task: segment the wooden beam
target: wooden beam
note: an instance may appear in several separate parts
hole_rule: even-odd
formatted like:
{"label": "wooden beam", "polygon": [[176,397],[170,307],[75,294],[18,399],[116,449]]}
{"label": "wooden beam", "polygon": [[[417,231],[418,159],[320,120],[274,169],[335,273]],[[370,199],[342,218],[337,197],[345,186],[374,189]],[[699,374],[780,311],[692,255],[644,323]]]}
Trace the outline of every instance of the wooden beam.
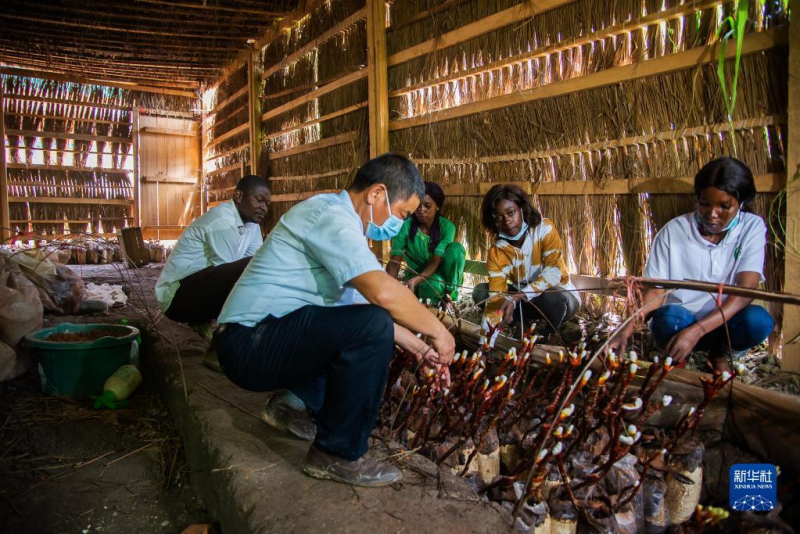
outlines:
{"label": "wooden beam", "polygon": [[129,106],[117,106],[98,103],[90,103],[65,99],[41,97],[25,95],[11,94],[6,94],[4,98],[6,100],[16,100],[61,104],[80,107],[86,107],[102,109],[117,110],[129,112],[133,109]]}
{"label": "wooden beam", "polygon": [[256,39],[253,48],[259,51],[276,39],[282,32],[290,30],[290,28],[307,15],[311,13],[318,7],[330,1],[330,0],[302,0],[298,2],[298,7],[289,13],[281,20],[279,24],[267,29],[261,36]]}
{"label": "wooden beam", "polygon": [[129,171],[122,169],[118,169],[98,167],[88,167],[84,168],[80,167],[59,165],[39,164],[13,163],[8,163],[6,168],[11,169],[44,170],[52,170],[72,172],[79,172],[83,173],[88,172],[97,172],[111,174],[127,174]]}
{"label": "wooden beam", "polygon": [[270,134],[264,138],[267,140],[277,138],[292,132],[348,114],[368,106],[368,102],[363,102],[355,105],[346,107],[334,112],[309,121],[306,121],[295,126]]}
{"label": "wooden beam", "polygon": [[[441,186],[447,196],[483,196],[494,186],[502,183],[517,185],[531,195],[564,196],[589,195],[620,195],[646,193],[653,194],[694,194],[694,177],[681,177],[677,178],[659,178],[613,179],[596,182],[588,180],[574,180],[551,182],[532,182],[528,181],[510,182],[483,182],[472,184],[457,183]],[[786,173],[773,173],[754,176],[756,188],[759,193],[776,193],[784,190],[786,186]]]}
{"label": "wooden beam", "polygon": [[343,32],[367,16],[366,12],[367,8],[363,8],[337,24],[294,52],[286,56],[277,63],[265,69],[261,76],[264,79],[297,61],[327,41]]}
{"label": "wooden beam", "polygon": [[214,11],[253,14],[268,17],[280,18],[285,17],[286,13],[277,11],[261,10],[246,8],[242,8],[230,6],[208,5],[204,2],[201,4],[197,3],[181,2],[161,0],[134,0],[134,3],[143,3],[152,4],[160,6],[178,7],[206,11]]}
{"label": "wooden beam", "polygon": [[170,136],[189,137],[197,137],[200,131],[193,131],[174,129],[165,128],[149,127],[144,127],[140,129],[140,134],[149,134]]}
{"label": "wooden beam", "polygon": [[212,110],[207,113],[207,117],[215,116],[220,110],[224,108],[228,105],[247,93],[249,87],[244,86],[233,94],[221,102],[216,104]]}
{"label": "wooden beam", "polygon": [[249,148],[250,144],[249,143],[241,145],[240,146],[229,149],[223,152],[213,156],[208,157],[205,161],[212,161],[241,151]]}
{"label": "wooden beam", "polygon": [[3,97],[4,93],[4,84],[0,84],[0,242],[3,242],[11,236],[8,187],[7,178],[6,145],[5,134],[5,118],[4,114],[5,100]]}
{"label": "wooden beam", "polygon": [[425,11],[417,13],[401,24],[393,24],[387,29],[391,32],[393,32],[417,22],[427,19],[437,14],[457,7],[471,0],[447,0]]}
{"label": "wooden beam", "polygon": [[131,205],[134,201],[127,199],[113,199],[91,198],[77,198],[55,197],[23,197],[13,196],[9,198],[9,202],[16,202],[64,204],[99,205]]}
{"label": "wooden beam", "polygon": [[387,54],[386,39],[386,5],[384,0],[367,0],[368,90],[369,116],[369,150],[370,158],[376,157],[389,151],[389,118]]}
{"label": "wooden beam", "polygon": [[139,117],[139,111],[135,106],[132,115],[132,137],[133,177],[134,201],[133,200],[134,216],[134,226],[140,226],[141,222],[141,196],[140,163],[140,139],[139,132],[140,128]]}
{"label": "wooden beam", "polygon": [[96,85],[126,89],[134,91],[180,96],[191,98],[197,98],[197,93],[187,86],[185,91],[174,88],[160,87],[131,83],[124,83],[86,77],[73,76],[62,73],[49,72],[41,70],[35,70],[4,67],[0,67],[0,74],[6,74],[10,75],[36,78]]}
{"label": "wooden beam", "polygon": [[213,147],[219,144],[232,137],[248,130],[249,126],[248,122],[238,126],[213,139],[207,146],[207,148]]}
{"label": "wooden beam", "polygon": [[286,181],[301,181],[317,179],[347,174],[352,170],[348,168],[346,169],[339,169],[322,173],[305,175],[285,176],[273,176],[269,177],[269,182]]}
{"label": "wooden beam", "polygon": [[[800,22],[792,19],[789,28],[788,103],[788,137],[786,150],[788,171],[792,177],[787,188],[786,201],[786,234],[784,238],[789,244],[785,247],[784,290],[791,293],[800,293],[800,258],[797,254],[796,236],[800,235],[800,162]],[[797,341],[800,334],[800,306],[785,306],[783,317],[783,333],[785,342],[781,370],[796,373],[800,372],[800,345]]]}
{"label": "wooden beam", "polygon": [[509,25],[527,20],[534,16],[571,3],[576,0],[530,0],[517,6],[512,7],[456,29],[441,36],[432,38],[424,42],[389,56],[388,63],[390,67],[433,53],[437,51],[469,40],[475,37],[491,32]]}
{"label": "wooden beam", "polygon": [[186,177],[164,176],[142,176],[141,178],[142,182],[159,183],[177,184],[188,185],[193,185],[197,183],[197,177]]}
{"label": "wooden beam", "polygon": [[30,117],[46,119],[64,120],[65,121],[83,123],[108,124],[116,125],[121,124],[130,124],[130,121],[122,120],[117,121],[75,117],[67,115],[52,115],[37,113],[30,113],[12,112],[6,111],[6,116],[10,115],[22,117]]}
{"label": "wooden beam", "polygon": [[313,91],[266,112],[262,116],[262,122],[286,112],[338,89],[362,79],[368,75],[367,69],[361,69],[343,76]]}
{"label": "wooden beam", "polygon": [[207,177],[211,177],[229,172],[236,170],[241,170],[241,162],[236,162],[238,163],[231,164],[211,171],[207,173]]}
{"label": "wooden beam", "polygon": [[131,144],[130,138],[104,136],[89,134],[55,132],[45,131],[27,130],[7,129],[7,135],[14,135],[39,138],[60,139],[68,139],[88,141],[100,141],[112,143],[127,144]]}
{"label": "wooden beam", "polygon": [[307,199],[319,194],[335,193],[339,193],[341,190],[333,189],[325,189],[327,190],[309,191],[298,193],[294,193],[274,195],[270,198],[272,202],[295,202]]}
{"label": "wooden beam", "polygon": [[[563,81],[537,87],[527,90],[495,97],[406,119],[390,122],[390,130],[399,130],[462,117],[569,94],[669,73],[716,62],[718,58],[718,44],[713,44],[662,57],[613,68]],[[788,44],[788,33],[784,27],[747,35],[742,46],[742,56],[765,51]],[[736,56],[736,41],[730,41],[725,46],[725,57],[730,60]]]}
{"label": "wooden beam", "polygon": [[474,158],[414,158],[414,162],[418,165],[441,165],[452,166],[462,164],[484,164],[520,161],[528,161],[546,159],[568,155],[637,146],[651,143],[702,135],[712,135],[735,130],[742,130],[772,126],[780,124],[786,124],[787,116],[767,116],[722,123],[705,125],[691,128],[676,128],[666,131],[611,140],[604,140],[585,144],[521,153],[504,154]]}
{"label": "wooden beam", "polygon": [[353,131],[323,139],[319,141],[308,143],[286,150],[269,154],[270,161],[310,151],[317,150],[351,142],[357,138],[359,132]]}
{"label": "wooden beam", "polygon": [[521,54],[503,58],[496,61],[453,73],[428,81],[421,82],[389,92],[390,99],[398,96],[425,88],[441,85],[475,76],[539,58],[543,58],[555,53],[562,52],[588,44],[604,40],[609,37],[631,32],[659,23],[681,18],[731,2],[731,0],[706,0],[701,3],[690,3],[679,5],[669,9],[655,12],[632,21],[627,21],[574,38],[544,46]]}
{"label": "wooden beam", "polygon": [[249,38],[245,36],[237,37],[233,37],[222,35],[211,35],[199,33],[170,32],[119,26],[113,26],[64,20],[51,19],[47,18],[18,15],[13,15],[6,12],[0,11],[0,18],[4,18],[10,20],[32,23],[40,27],[41,31],[48,31],[38,25],[45,25],[62,26],[90,30],[94,32],[100,31],[116,33],[148,35],[175,38],[194,39],[202,39],[206,40],[211,38],[223,41],[243,42]]}

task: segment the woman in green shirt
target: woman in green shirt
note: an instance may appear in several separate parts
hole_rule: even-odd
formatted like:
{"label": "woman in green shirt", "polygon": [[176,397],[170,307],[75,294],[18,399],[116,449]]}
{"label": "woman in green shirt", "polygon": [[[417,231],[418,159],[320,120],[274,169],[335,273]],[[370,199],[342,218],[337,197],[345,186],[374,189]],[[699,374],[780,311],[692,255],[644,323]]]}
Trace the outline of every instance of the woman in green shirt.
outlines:
{"label": "woman in green shirt", "polygon": [[426,194],[413,216],[407,219],[397,236],[392,240],[391,257],[386,270],[393,277],[397,278],[404,255],[407,265],[404,282],[423,301],[430,299],[431,303],[437,303],[441,300],[457,300],[458,296],[457,288],[462,284],[466,257],[465,248],[455,240],[455,225],[449,220],[439,214],[446,198],[440,186],[432,182],[425,182]]}

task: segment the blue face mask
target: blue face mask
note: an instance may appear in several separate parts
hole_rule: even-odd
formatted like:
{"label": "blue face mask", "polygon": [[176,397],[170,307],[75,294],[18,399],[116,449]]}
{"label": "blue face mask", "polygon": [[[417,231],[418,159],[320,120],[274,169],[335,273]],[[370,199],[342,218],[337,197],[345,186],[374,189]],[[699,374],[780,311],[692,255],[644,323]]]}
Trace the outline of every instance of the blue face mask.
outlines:
{"label": "blue face mask", "polygon": [[367,228],[366,235],[367,238],[378,241],[386,241],[390,240],[398,234],[403,225],[404,221],[392,213],[387,189],[385,196],[388,210],[390,215],[382,225],[378,226],[373,221],[373,208],[370,204],[370,221]]}
{"label": "blue face mask", "polygon": [[706,227],[700,214],[696,210],[695,215],[695,219],[699,226],[700,226],[707,232],[713,234],[719,234],[724,233],[731,230],[736,227],[739,223],[741,219],[740,217],[741,209],[739,209],[736,214],[726,226],[725,228],[718,232],[711,231]]}
{"label": "blue face mask", "polygon": [[510,236],[501,232],[498,233],[499,237],[500,237],[509,241],[516,241],[520,239],[527,231],[529,227],[527,223],[523,221],[520,231],[514,236]]}

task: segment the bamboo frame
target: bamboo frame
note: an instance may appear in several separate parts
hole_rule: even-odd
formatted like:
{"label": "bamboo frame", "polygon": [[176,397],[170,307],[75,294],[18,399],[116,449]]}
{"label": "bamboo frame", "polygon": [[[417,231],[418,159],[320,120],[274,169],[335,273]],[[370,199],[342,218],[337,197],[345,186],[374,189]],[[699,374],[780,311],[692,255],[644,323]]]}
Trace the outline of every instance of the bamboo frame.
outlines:
{"label": "bamboo frame", "polygon": [[241,145],[237,147],[232,148],[216,155],[206,158],[205,161],[212,161],[241,151],[246,149],[251,145],[247,144]]}
{"label": "bamboo frame", "polygon": [[248,87],[246,86],[237,91],[233,94],[221,102],[216,104],[212,110],[207,113],[206,117],[209,118],[216,115],[218,112],[234,101],[241,97],[246,93],[247,93]]}
{"label": "bamboo frame", "polygon": [[207,177],[211,177],[233,171],[234,170],[241,170],[242,162],[238,162],[211,171],[205,174]]}
{"label": "bamboo frame", "polygon": [[576,1],[577,0],[530,0],[517,6],[512,7],[456,29],[441,36],[433,38],[394,54],[388,57],[388,66],[391,67],[460,43],[515,23],[520,22],[537,15]]}
{"label": "bamboo frame", "polygon": [[106,124],[116,125],[121,124],[130,124],[130,121],[121,120],[117,121],[85,118],[72,117],[68,115],[53,115],[32,113],[14,112],[10,112],[6,111],[5,115],[10,115],[22,117],[30,117],[46,119],[50,119],[63,120],[71,122],[83,123]]}
{"label": "bamboo frame", "polygon": [[[396,121],[390,123],[389,130],[397,130],[424,125],[434,121],[439,122],[563,95],[654,76],[716,62],[718,43],[628,65],[613,68],[563,81],[540,86],[526,91],[508,94]],[[746,55],[762,52],[788,44],[788,32],[784,27],[749,35],[744,39],[741,54]],[[732,59],[737,55],[736,42],[731,41],[725,45],[725,59]]]}
{"label": "bamboo frame", "polygon": [[290,65],[303,57],[327,41],[348,29],[359,21],[367,17],[367,8],[363,8],[358,11],[297,50],[285,57],[279,62],[264,70],[260,77],[265,80],[273,74]]}

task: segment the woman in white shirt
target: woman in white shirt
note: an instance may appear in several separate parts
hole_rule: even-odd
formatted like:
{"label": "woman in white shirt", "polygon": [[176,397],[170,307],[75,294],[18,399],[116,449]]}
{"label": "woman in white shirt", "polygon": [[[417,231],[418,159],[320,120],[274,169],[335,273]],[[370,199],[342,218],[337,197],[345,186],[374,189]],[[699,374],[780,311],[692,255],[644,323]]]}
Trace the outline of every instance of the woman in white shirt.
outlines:
{"label": "woman in white shirt", "polygon": [[[695,177],[696,211],[671,220],[656,235],[644,274],[646,278],[677,280],[692,280],[755,288],[762,281],[767,228],[760,217],[746,211],[757,195],[750,168],[734,158],[722,157],[707,163]],[[763,307],[751,304],[751,298],[722,295],[722,305],[717,307],[716,295],[698,291],[680,289],[670,293],[663,289],[654,288],[646,291],[642,300],[642,316],[651,316],[650,329],[657,346],[677,363],[681,362],[694,350],[709,351],[709,361],[715,372],[729,371],[728,358],[741,356],[768,337],[774,326],[774,320]],[[616,333],[608,347],[618,352],[623,351],[634,329],[632,322]]]}

